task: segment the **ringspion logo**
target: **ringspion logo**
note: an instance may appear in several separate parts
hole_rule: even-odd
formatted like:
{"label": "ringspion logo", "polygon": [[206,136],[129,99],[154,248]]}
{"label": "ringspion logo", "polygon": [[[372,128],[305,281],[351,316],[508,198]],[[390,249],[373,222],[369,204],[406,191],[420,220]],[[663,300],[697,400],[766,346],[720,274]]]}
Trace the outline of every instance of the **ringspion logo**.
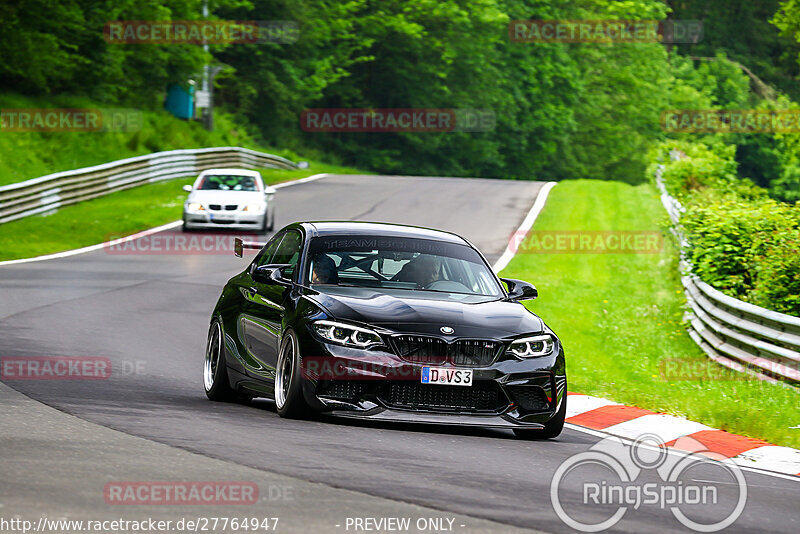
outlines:
{"label": "ringspion logo", "polygon": [[[728,458],[709,450],[700,442],[688,436],[677,438],[673,448],[690,454],[669,450],[658,435],[642,434],[631,444],[612,436],[606,437],[587,450],[571,456],[558,467],[551,482],[550,495],[553,508],[558,516],[567,526],[581,532],[598,532],[611,529],[627,515],[651,514],[653,509],[669,510],[677,522],[685,528],[699,532],[717,532],[733,524],[742,513],[747,501],[747,485],[740,468]],[[569,488],[582,488],[577,500]]]}

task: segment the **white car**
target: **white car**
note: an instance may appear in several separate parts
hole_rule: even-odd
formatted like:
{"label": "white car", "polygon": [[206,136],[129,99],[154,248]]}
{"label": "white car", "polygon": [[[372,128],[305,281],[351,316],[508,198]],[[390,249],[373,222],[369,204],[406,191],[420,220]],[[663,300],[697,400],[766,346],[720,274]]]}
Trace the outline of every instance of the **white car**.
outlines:
{"label": "white car", "polygon": [[275,220],[274,200],[275,188],[265,187],[260,172],[240,169],[211,169],[201,172],[193,186],[186,185],[182,188],[190,193],[184,205],[183,218],[183,230],[228,228],[241,230],[247,229],[265,232],[273,229]]}

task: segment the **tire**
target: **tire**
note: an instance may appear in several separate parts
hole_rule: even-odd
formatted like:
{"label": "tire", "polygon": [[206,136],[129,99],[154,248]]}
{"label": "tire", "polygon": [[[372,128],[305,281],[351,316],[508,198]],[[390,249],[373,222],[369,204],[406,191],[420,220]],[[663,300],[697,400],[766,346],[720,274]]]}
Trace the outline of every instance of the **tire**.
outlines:
{"label": "tire", "polygon": [[[269,231],[273,231],[275,226],[275,219],[274,208],[270,206],[265,216],[266,230]],[[266,224],[267,219],[270,221]]]}
{"label": "tire", "polygon": [[309,407],[305,401],[302,390],[302,379],[300,371],[300,358],[298,342],[295,334],[291,329],[287,329],[282,342],[277,363],[274,390],[274,397],[277,412],[280,417],[296,419],[308,418],[312,415]]}
{"label": "tire", "polygon": [[514,434],[519,438],[532,440],[543,439],[549,439],[557,437],[562,432],[565,420],[567,399],[565,384],[564,398],[558,412],[545,424],[543,429],[529,430],[531,429],[513,429]]}
{"label": "tire", "polygon": [[212,322],[209,330],[203,374],[205,392],[208,398],[213,401],[227,402],[236,401],[238,397],[230,385],[228,377],[224,346],[224,335],[220,321],[215,318]]}

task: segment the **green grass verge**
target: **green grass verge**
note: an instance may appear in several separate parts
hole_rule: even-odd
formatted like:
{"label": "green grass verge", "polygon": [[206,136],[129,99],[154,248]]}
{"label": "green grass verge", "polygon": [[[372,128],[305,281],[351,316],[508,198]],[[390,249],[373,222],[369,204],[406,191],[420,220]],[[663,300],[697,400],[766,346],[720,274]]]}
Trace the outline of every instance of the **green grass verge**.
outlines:
{"label": "green grass verge", "polygon": [[[664,249],[659,254],[549,254],[519,253],[503,272],[503,276],[529,280],[537,286],[541,296],[526,305],[544,319],[559,335],[565,346],[570,391],[603,397],[619,402],[683,417],[728,431],[766,440],[776,444],[800,448],[800,429],[790,429],[800,424],[800,390],[788,386],[771,384],[730,372],[710,361],[689,337],[682,321],[685,301],[677,270],[677,253],[670,239],[665,239]],[[616,182],[582,180],[561,182],[552,192],[534,227],[538,231],[591,231],[602,230],[659,231],[667,220],[655,190],[651,185],[632,186]]]}
{"label": "green grass verge", "polygon": [[[31,257],[97,244],[109,239],[131,234],[180,219],[182,215],[182,206],[188,194],[180,189],[185,184],[193,183],[194,177],[146,185],[59,209],[51,213],[33,216],[0,225],[0,261]],[[266,183],[274,184],[322,173],[354,174],[364,172],[355,169],[310,161],[310,168],[299,170],[259,169]]]}
{"label": "green grass verge", "polygon": [[[141,127],[135,131],[83,132],[19,132],[0,129],[0,185],[10,184],[56,172],[91,166],[129,157],[167,150],[225,146],[239,146],[267,152],[271,151],[258,146],[245,127],[237,123],[231,115],[223,113],[215,113],[215,132],[205,131],[199,122],[178,119],[163,110],[143,110]],[[82,97],[64,96],[53,96],[45,98],[36,98],[10,93],[0,93],[0,109],[73,108],[101,109],[114,108]],[[278,150],[277,154],[295,160],[294,154]]]}

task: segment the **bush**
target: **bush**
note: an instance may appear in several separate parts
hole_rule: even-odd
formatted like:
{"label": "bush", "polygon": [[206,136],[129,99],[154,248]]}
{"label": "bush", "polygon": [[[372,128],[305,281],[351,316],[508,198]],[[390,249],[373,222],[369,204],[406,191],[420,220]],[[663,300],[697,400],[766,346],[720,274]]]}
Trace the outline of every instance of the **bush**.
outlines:
{"label": "bush", "polygon": [[[668,191],[679,199],[686,209],[681,221],[689,245],[688,258],[693,265],[693,272],[707,283],[728,295],[775,311],[800,316],[800,203],[792,205],[771,199],[765,190],[736,175],[733,147],[671,142],[660,146],[655,155],[660,156],[665,165],[664,178]],[[675,150],[682,151],[682,159],[676,161],[664,156]]]}

